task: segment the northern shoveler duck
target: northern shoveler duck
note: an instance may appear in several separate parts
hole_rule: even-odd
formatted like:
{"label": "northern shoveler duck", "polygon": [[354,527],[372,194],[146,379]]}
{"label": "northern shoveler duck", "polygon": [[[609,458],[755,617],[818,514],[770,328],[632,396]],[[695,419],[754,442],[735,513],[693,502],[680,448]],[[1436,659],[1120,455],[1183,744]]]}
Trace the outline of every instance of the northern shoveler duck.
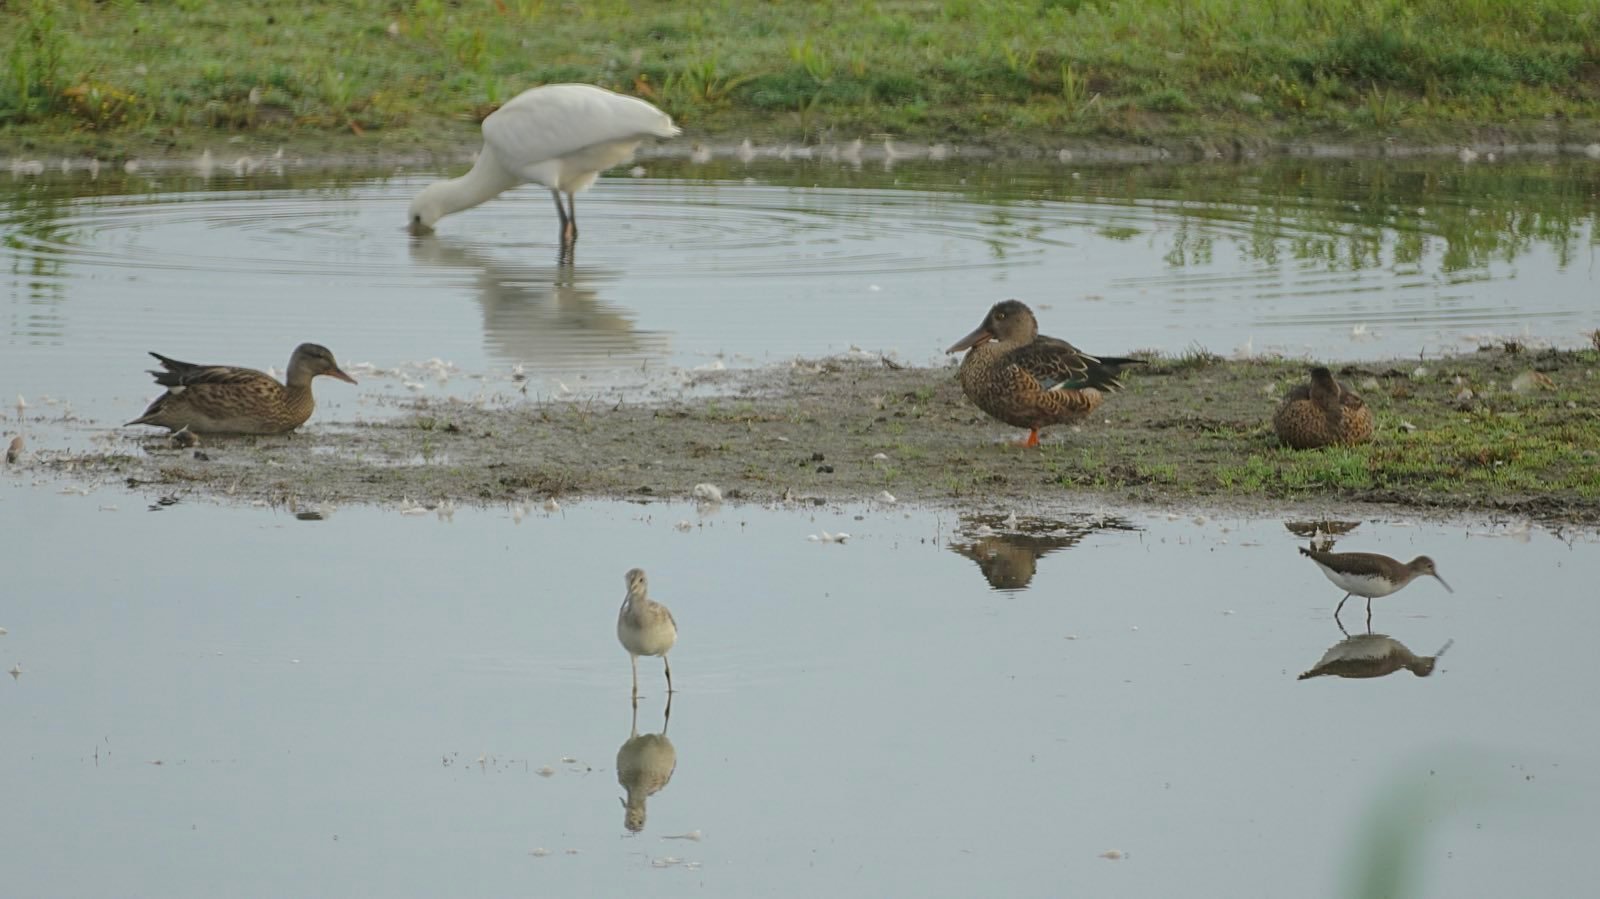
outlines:
{"label": "northern shoveler duck", "polygon": [[1039,430],[1047,425],[1071,423],[1086,417],[1102,403],[1105,394],[1123,387],[1118,378],[1125,366],[1145,363],[1140,359],[1090,356],[1062,339],[1039,335],[1037,320],[1028,306],[1014,299],[994,304],[979,327],[946,350],[950,353],[967,350],[959,371],[964,394],[985,413],[1009,425],[1031,429],[1021,446],[1039,446]]}
{"label": "northern shoveler duck", "polygon": [[284,385],[264,372],[246,368],[220,365],[200,365],[179,361],[151,352],[165,370],[151,372],[157,383],[169,389],[149,405],[142,416],[128,423],[165,427],[175,432],[185,428],[194,433],[278,434],[294,430],[307,420],[314,409],[311,381],[322,374],[353,384],[357,382],[338,367],[331,352],[320,344],[306,343],[297,346],[290,358]]}
{"label": "northern shoveler duck", "polygon": [[1374,421],[1372,412],[1359,395],[1343,387],[1326,367],[1311,368],[1311,383],[1296,386],[1284,399],[1274,414],[1273,427],[1281,443],[1296,449],[1318,448],[1334,444],[1350,446],[1370,441],[1374,432]]}

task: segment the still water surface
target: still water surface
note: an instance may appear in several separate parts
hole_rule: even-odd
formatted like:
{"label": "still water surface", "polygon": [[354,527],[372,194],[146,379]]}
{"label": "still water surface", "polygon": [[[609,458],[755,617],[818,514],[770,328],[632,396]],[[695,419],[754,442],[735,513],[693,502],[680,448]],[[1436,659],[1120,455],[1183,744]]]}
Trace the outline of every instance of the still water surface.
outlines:
{"label": "still water surface", "polygon": [[[1422,582],[1376,604],[1374,626],[1424,656],[1455,640],[1432,676],[1295,679],[1344,636],[1330,616],[1340,593],[1294,550],[1303,540],[1279,521],[1194,520],[1141,512],[1001,520],[882,509],[779,510],[592,503],[517,520],[505,509],[458,511],[448,520],[351,507],[315,523],[278,512],[182,502],[157,512],[120,490],[66,498],[14,483],[0,490],[0,514],[31,525],[10,530],[0,661],[22,674],[0,679],[5,811],[0,820],[7,892],[17,896],[548,895],[1338,895],[1370,859],[1362,840],[1414,815],[1419,884],[1401,895],[1573,895],[1600,876],[1590,826],[1600,810],[1600,727],[1593,712],[1596,542],[1493,527],[1361,522],[1340,547],[1434,556],[1456,593]],[[676,770],[648,801],[642,833],[626,831],[616,756],[631,734],[629,664],[612,631],[626,568],[637,564],[680,623],[669,726]],[[1000,591],[970,552],[973,542],[1054,531],[1076,542],[1043,550],[1029,579]],[[660,661],[641,659],[640,734],[664,728]],[[822,530],[852,534],[844,544],[808,541]],[[1360,633],[1361,609],[1352,602],[1344,623]]]}

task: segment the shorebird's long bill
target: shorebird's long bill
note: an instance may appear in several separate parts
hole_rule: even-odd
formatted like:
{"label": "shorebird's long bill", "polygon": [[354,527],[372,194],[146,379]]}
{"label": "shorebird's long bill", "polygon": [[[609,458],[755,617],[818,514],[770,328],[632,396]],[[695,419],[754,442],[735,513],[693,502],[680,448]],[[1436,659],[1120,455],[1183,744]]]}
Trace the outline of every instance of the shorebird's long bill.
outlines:
{"label": "shorebird's long bill", "polygon": [[987,329],[986,325],[980,325],[979,327],[946,350],[947,354],[963,351],[993,339],[994,335]]}
{"label": "shorebird's long bill", "polygon": [[344,381],[351,384],[358,384],[355,379],[340,369],[335,368],[326,373],[331,377]]}
{"label": "shorebird's long bill", "polygon": [[1447,591],[1453,593],[1453,590],[1444,579],[1436,573],[1433,576],[1440,581],[1441,584],[1445,587]]}

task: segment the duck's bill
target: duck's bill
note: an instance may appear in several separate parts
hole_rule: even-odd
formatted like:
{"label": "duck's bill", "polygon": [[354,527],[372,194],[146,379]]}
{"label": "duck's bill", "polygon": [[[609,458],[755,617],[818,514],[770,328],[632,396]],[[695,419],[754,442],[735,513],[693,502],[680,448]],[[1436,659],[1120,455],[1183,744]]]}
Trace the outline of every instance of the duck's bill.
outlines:
{"label": "duck's bill", "polygon": [[946,353],[954,353],[969,349],[993,339],[993,335],[983,325],[975,330],[947,349]]}
{"label": "duck's bill", "polygon": [[435,229],[418,221],[414,221],[403,227],[403,230],[415,236],[421,236],[433,234]]}
{"label": "duck's bill", "polygon": [[327,373],[329,376],[353,385],[358,383],[355,379],[340,369],[335,368]]}
{"label": "duck's bill", "polygon": [[1445,587],[1447,591],[1453,593],[1453,590],[1447,582],[1445,582],[1443,578],[1436,574],[1432,575]]}

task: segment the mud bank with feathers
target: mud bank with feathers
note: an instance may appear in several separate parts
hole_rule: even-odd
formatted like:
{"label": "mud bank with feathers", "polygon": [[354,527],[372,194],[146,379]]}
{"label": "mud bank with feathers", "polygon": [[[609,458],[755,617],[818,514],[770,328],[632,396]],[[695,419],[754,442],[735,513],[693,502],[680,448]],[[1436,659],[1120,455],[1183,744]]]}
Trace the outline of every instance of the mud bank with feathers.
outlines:
{"label": "mud bank with feathers", "polygon": [[1517,517],[1560,523],[1600,524],[1600,350],[1529,350],[1513,344],[1455,357],[1331,366],[1346,385],[1362,394],[1376,414],[1376,438],[1365,446],[1298,451],[1281,448],[1269,420],[1283,394],[1307,377],[1305,360],[1226,360],[1201,351],[1139,367],[1087,423],[1045,430],[1044,446],[1029,451],[1008,444],[1021,434],[987,418],[962,396],[953,368],[913,368],[871,359],[801,360],[781,369],[705,373],[697,387],[716,394],[637,404],[624,394],[555,399],[521,397],[498,403],[406,398],[390,419],[357,424],[317,415],[303,431],[281,438],[207,438],[195,448],[127,428],[102,452],[52,451],[52,429],[101,430],[93,422],[38,422],[31,453],[7,470],[14,477],[57,477],[74,485],[121,484],[145,497],[251,502],[314,510],[352,503],[421,508],[438,504],[515,505],[579,499],[690,499],[697,483],[716,484],[727,502],[890,502],[964,508],[1020,508],[1038,515],[1115,504],[1232,511],[1333,508]]}

